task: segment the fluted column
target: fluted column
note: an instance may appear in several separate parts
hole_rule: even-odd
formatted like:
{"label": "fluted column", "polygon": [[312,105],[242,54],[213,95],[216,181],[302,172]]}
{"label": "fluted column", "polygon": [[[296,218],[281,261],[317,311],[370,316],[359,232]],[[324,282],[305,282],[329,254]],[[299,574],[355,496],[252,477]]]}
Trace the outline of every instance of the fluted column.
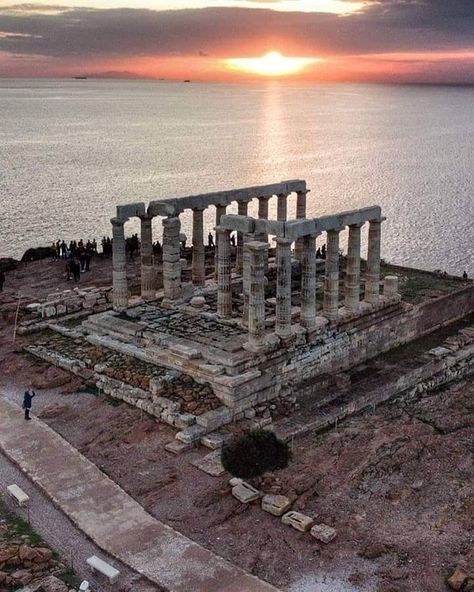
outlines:
{"label": "fluted column", "polygon": [[[307,193],[309,193],[309,189],[301,192],[297,192],[296,211],[296,219],[306,219],[306,211]],[[295,245],[295,257],[298,261],[302,262],[302,256],[304,248],[303,243],[305,239],[301,238],[296,240]]]}
{"label": "fluted column", "polygon": [[247,247],[247,244],[253,240],[254,240],[254,236],[249,234],[243,234],[243,302],[242,325],[248,326],[249,310],[249,303],[250,281],[250,251]]}
{"label": "fluted column", "polygon": [[286,194],[278,194],[277,199],[277,220],[280,221],[286,221],[287,219],[287,201],[288,195]]}
{"label": "fluted column", "polygon": [[[270,197],[264,196],[260,196],[258,199],[258,215],[259,219],[267,219],[268,221],[269,203]],[[268,241],[268,234],[263,234],[258,236],[263,242]]]}
{"label": "fluted column", "polygon": [[324,316],[330,320],[335,320],[338,318],[339,296],[339,234],[341,229],[327,230],[327,241],[326,262],[324,292],[324,301],[323,310]]}
{"label": "fluted column", "polygon": [[[239,273],[243,272],[244,241],[243,232],[237,232],[237,238],[236,261],[236,272]],[[238,201],[238,215],[248,216],[248,205],[251,200],[242,200]]]}
{"label": "fluted column", "polygon": [[192,243],[193,247],[192,258],[192,283],[196,286],[201,287],[205,285],[205,252],[203,232],[203,208],[193,208],[193,230]]}
{"label": "fluted column", "polygon": [[249,267],[250,282],[249,291],[249,308],[248,331],[248,341],[247,345],[250,350],[257,351],[264,346],[265,330],[265,313],[264,274],[265,262],[268,257],[268,244],[257,241],[251,241],[246,244],[246,248],[250,256]]}
{"label": "fluted column", "polygon": [[232,316],[232,299],[231,276],[231,271],[230,230],[226,230],[216,227],[218,251],[218,260],[217,264],[218,280],[217,313],[220,317],[225,318]]}
{"label": "fluted column", "polygon": [[307,328],[314,327],[316,320],[316,235],[308,235],[301,238],[302,245],[301,262],[301,308],[300,321],[301,325]]}
{"label": "fluted column", "polygon": [[179,236],[181,227],[179,217],[163,218],[163,243],[162,247],[163,253],[163,276],[164,304],[172,304],[181,297],[181,273],[180,250],[180,243]]}
{"label": "fluted column", "polygon": [[[226,210],[227,206],[224,204],[216,204],[216,227],[220,226],[220,220],[222,216],[226,214]],[[215,251],[215,260],[214,275],[217,280],[218,274],[218,252],[219,242],[216,234]]]}
{"label": "fluted column", "polygon": [[376,303],[379,301],[380,289],[380,269],[381,247],[381,223],[386,219],[384,218],[370,220],[369,224],[368,247],[367,266],[365,286],[365,301],[369,303]]}
{"label": "fluted column", "polygon": [[153,264],[153,250],[152,227],[152,217],[144,216],[141,219],[141,295],[145,300],[149,300],[155,298],[155,276]]}
{"label": "fluted column", "polygon": [[126,270],[126,254],[124,230],[124,222],[115,218],[111,220],[113,237],[113,309],[119,311],[125,309],[128,304],[128,290]]}
{"label": "fluted column", "polygon": [[354,224],[349,226],[348,249],[345,282],[345,307],[350,313],[358,314],[360,307],[360,266],[361,258],[360,254],[361,242],[361,230],[362,224]]}
{"label": "fluted column", "polygon": [[291,285],[292,277],[291,250],[292,240],[284,238],[276,238],[275,240],[277,245],[276,252],[277,281],[276,292],[276,320],[275,331],[278,336],[285,338],[291,336]]}

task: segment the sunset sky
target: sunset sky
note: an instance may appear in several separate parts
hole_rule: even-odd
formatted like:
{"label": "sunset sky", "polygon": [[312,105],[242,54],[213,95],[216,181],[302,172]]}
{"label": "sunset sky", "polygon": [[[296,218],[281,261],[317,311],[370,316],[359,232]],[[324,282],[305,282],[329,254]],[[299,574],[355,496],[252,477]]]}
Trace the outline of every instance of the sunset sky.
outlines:
{"label": "sunset sky", "polygon": [[26,4],[0,0],[0,77],[69,77],[74,75],[242,81],[277,77],[288,80],[474,83],[474,0],[106,0],[34,0]]}

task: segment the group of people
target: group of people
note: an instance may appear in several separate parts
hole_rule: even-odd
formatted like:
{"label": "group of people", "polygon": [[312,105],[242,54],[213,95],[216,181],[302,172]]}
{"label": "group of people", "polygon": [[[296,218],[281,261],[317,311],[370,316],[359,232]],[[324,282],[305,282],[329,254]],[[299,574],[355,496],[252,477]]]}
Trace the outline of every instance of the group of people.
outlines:
{"label": "group of people", "polygon": [[54,242],[52,245],[53,256],[55,260],[63,259],[66,263],[66,278],[68,282],[72,279],[77,283],[80,279],[81,273],[89,272],[92,258],[98,253],[98,246],[95,239],[84,242],[82,239],[78,241],[71,240],[69,245],[63,240]]}
{"label": "group of people", "polygon": [[[214,235],[210,232],[208,235],[208,247],[211,248],[215,248]],[[230,237],[230,242],[232,247],[236,247],[236,239],[234,234],[232,233]]]}

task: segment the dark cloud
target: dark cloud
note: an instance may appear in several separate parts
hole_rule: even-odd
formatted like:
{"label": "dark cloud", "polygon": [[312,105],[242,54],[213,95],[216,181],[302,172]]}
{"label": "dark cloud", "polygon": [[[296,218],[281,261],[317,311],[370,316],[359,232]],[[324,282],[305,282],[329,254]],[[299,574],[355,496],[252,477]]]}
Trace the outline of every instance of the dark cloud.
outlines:
{"label": "dark cloud", "polygon": [[162,12],[140,9],[66,9],[51,4],[47,11],[35,12],[36,5],[16,5],[0,9],[0,31],[12,34],[0,38],[0,50],[15,54],[31,54],[55,57],[107,57],[161,55],[199,55],[209,54],[215,56],[250,55],[283,45],[287,52],[344,55],[401,51],[438,51],[461,48],[474,48],[474,0],[376,0],[361,11],[347,16],[324,13],[278,12],[264,9],[214,8]]}

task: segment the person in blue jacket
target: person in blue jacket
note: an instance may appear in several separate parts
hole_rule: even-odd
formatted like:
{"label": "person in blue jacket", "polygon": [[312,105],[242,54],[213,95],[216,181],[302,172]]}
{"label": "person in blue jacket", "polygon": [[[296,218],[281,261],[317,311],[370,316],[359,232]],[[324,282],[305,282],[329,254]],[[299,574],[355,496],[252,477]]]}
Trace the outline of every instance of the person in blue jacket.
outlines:
{"label": "person in blue jacket", "polygon": [[29,388],[24,394],[23,404],[23,408],[25,413],[25,420],[30,420],[30,413],[32,405],[32,400],[36,395],[36,394],[32,388]]}

